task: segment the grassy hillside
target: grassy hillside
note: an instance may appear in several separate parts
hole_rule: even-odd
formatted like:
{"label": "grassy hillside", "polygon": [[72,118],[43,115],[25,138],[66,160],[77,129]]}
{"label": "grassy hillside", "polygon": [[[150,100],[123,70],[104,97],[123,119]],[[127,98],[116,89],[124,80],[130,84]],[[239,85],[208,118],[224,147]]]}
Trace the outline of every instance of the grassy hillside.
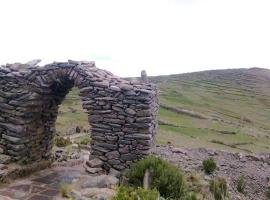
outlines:
{"label": "grassy hillside", "polygon": [[[150,77],[151,82],[157,83],[160,93],[160,101],[159,126],[157,138],[157,143],[171,143],[177,146],[194,147],[203,147],[221,149],[232,151],[247,152],[270,152],[270,125],[269,121],[270,117],[270,70],[254,68],[252,69],[244,69],[222,70],[208,71],[184,74],[166,76]],[[60,108],[60,113],[57,122],[57,130],[64,133],[78,125],[87,128],[87,115],[82,110],[78,95],[78,90],[73,89],[66,98]]]}

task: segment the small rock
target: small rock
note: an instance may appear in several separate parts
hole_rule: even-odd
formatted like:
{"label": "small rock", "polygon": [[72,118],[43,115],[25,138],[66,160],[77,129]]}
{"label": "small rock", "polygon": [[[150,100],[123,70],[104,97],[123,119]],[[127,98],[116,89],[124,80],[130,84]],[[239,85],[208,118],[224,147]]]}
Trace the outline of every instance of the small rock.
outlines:
{"label": "small rock", "polygon": [[80,159],[80,154],[76,152],[72,152],[71,156],[70,154],[70,159]]}
{"label": "small rock", "polygon": [[8,170],[0,170],[0,177],[2,177],[8,173]]}
{"label": "small rock", "polygon": [[204,176],[204,180],[209,181],[212,179],[210,176],[206,175]]}
{"label": "small rock", "polygon": [[119,183],[119,179],[113,176],[109,175],[101,175],[97,176],[90,176],[86,178],[86,180],[81,183],[81,187],[84,188],[103,188],[107,187],[109,188],[113,185],[115,185]]}
{"label": "small rock", "polygon": [[130,108],[128,108],[124,111],[127,113],[131,115],[135,115],[136,113],[136,111]]}
{"label": "small rock", "polygon": [[103,166],[103,161],[99,160],[101,159],[96,158],[88,161],[86,161],[87,166],[91,167],[92,168],[99,168]]}
{"label": "small rock", "polygon": [[112,168],[110,168],[109,175],[114,176],[118,178],[120,177],[121,173],[121,172]]}
{"label": "small rock", "polygon": [[7,169],[8,168],[7,165],[1,164],[0,165],[0,170]]}
{"label": "small rock", "polygon": [[1,154],[0,155],[0,164],[7,164],[11,161],[11,157],[7,155]]}
{"label": "small rock", "polygon": [[110,86],[110,89],[114,91],[121,91],[121,89],[119,87],[115,86]]}
{"label": "small rock", "polygon": [[112,151],[105,154],[105,156],[109,159],[114,159],[119,158],[120,155],[118,151]]}
{"label": "small rock", "polygon": [[75,200],[88,200],[88,198],[83,196],[82,195],[79,191],[73,190],[67,195],[70,197]]}
{"label": "small rock", "polygon": [[180,148],[173,148],[172,151],[174,153],[180,153],[186,155],[187,154],[186,151]]}
{"label": "small rock", "polygon": [[113,197],[116,193],[116,191],[108,188],[86,188],[88,189],[83,189],[81,192],[82,195],[88,198],[94,199],[97,200],[109,200],[113,198]]}
{"label": "small rock", "polygon": [[92,168],[85,165],[84,166],[84,167],[86,171],[87,172],[91,174],[96,174],[101,172],[104,170],[101,168]]}
{"label": "small rock", "polygon": [[33,67],[35,66],[42,61],[40,60],[42,59],[34,59],[36,60],[32,60],[26,63],[26,65],[30,65],[28,66]]}

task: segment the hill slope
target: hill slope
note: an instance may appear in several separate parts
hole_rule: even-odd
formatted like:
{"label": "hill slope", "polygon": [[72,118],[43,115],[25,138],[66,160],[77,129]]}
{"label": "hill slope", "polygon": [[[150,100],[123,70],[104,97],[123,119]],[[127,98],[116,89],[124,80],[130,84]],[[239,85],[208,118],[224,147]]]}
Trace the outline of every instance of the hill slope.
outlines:
{"label": "hill slope", "polygon": [[[199,72],[175,75],[150,77],[150,81],[156,83],[160,91],[160,101],[161,105],[159,119],[160,123],[157,138],[157,143],[171,143],[176,146],[191,147],[202,147],[220,149],[242,152],[270,152],[270,125],[269,121],[270,117],[270,70],[255,68],[250,69],[239,69],[217,70]],[[63,103],[60,107],[60,113],[57,120],[57,130],[64,134],[78,125],[87,128],[87,115],[83,113],[78,95],[78,91],[75,87],[68,95]]]}
{"label": "hill slope", "polygon": [[234,151],[259,152],[269,151],[270,139],[270,125],[269,121],[270,117],[270,70],[257,68],[249,69],[238,69],[216,70],[165,76],[151,77],[150,80],[158,85],[160,92],[160,101],[161,105],[160,114],[160,123],[159,141],[164,143],[168,141],[180,146],[198,146],[232,150]]}

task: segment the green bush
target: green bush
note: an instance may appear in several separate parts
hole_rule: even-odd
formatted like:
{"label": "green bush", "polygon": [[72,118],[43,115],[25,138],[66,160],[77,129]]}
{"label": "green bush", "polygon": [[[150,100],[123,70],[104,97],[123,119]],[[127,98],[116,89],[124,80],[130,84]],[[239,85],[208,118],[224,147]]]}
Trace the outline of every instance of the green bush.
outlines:
{"label": "green bush", "polygon": [[225,178],[217,177],[219,178],[212,179],[210,182],[210,190],[214,196],[215,200],[225,200],[228,195],[228,190],[227,183]]}
{"label": "green bush", "polygon": [[70,138],[58,137],[56,137],[54,143],[55,141],[55,145],[58,147],[64,147],[69,145],[73,143],[71,142]]}
{"label": "green bush", "polygon": [[125,174],[129,182],[132,186],[141,187],[143,186],[143,181],[146,170],[150,171],[152,179],[152,184],[150,185],[151,189],[156,188],[160,193],[162,197],[176,199],[182,199],[186,196],[187,187],[185,179],[181,171],[171,164],[159,158],[152,156],[148,156],[147,158],[139,161],[133,164],[129,170]]}
{"label": "green bush", "polygon": [[245,178],[242,174],[242,176],[238,177],[237,182],[237,191],[241,193],[244,193],[245,192],[246,182]]}
{"label": "green bush", "polygon": [[217,166],[215,160],[213,158],[209,158],[209,159],[203,161],[203,167],[204,171],[208,174],[211,174],[216,170]]}
{"label": "green bush", "polygon": [[159,195],[159,194],[156,189],[152,190],[146,190],[142,188],[136,188],[125,186],[120,186],[118,189],[116,196],[114,196],[112,200],[148,200],[157,200]]}

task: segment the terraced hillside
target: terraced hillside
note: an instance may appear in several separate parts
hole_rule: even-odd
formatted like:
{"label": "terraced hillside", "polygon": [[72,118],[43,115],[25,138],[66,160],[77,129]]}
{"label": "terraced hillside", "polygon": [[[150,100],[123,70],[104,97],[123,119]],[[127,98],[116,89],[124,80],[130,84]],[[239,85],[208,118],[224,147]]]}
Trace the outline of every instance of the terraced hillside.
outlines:
{"label": "terraced hillside", "polygon": [[[157,138],[157,142],[162,144],[171,143],[176,146],[191,147],[203,147],[243,152],[270,152],[270,70],[255,68],[250,69],[236,69],[207,71],[184,74],[165,76],[150,77],[151,82],[157,83],[160,90],[160,101],[161,105],[159,119],[159,128]],[[87,116],[82,110],[78,94],[78,90],[75,87],[66,98],[60,108],[57,123],[57,129],[61,135],[74,131],[75,127],[79,125],[83,129],[88,129]]]}
{"label": "terraced hillside", "polygon": [[217,70],[166,76],[151,77],[151,81],[157,84],[160,90],[160,101],[161,105],[160,114],[160,124],[159,128],[158,141],[162,143],[170,142],[178,146],[203,147],[249,152],[269,152],[270,142],[270,70],[255,68],[249,69],[239,69]]}

